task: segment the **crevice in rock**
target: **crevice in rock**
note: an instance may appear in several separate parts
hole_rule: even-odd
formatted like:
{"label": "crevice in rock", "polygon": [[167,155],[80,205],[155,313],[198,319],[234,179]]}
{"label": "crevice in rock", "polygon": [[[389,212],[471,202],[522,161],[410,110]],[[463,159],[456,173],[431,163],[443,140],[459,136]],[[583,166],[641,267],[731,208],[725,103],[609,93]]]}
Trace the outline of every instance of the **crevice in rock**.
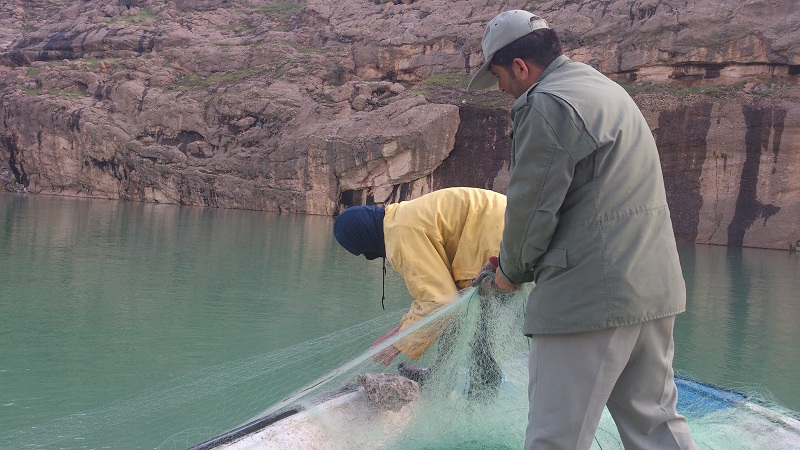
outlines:
{"label": "crevice in rock", "polygon": [[681,108],[659,113],[658,126],[654,133],[662,162],[665,186],[676,239],[693,243],[697,238],[703,199],[701,191],[702,172],[708,150],[707,136],[711,125],[712,103],[701,103],[689,108]]}
{"label": "crevice in rock", "polygon": [[21,67],[29,65],[30,61],[24,52],[18,50],[14,50],[5,54],[0,55],[0,62],[6,62],[12,67]]}
{"label": "crevice in rock", "polygon": [[187,146],[191,143],[198,141],[205,140],[205,137],[201,134],[194,131],[182,130],[173,138],[165,138],[159,134],[158,142],[163,145],[170,146],[174,146],[184,153],[187,153]]}
{"label": "crevice in rock", "polygon": [[494,189],[494,180],[504,165],[510,166],[511,140],[508,136],[512,124],[507,109],[470,105],[459,106],[460,123],[456,135],[453,149],[438,168],[432,172],[433,190],[456,186],[465,186],[489,189]]}
{"label": "crevice in rock", "polygon": [[736,200],[734,216],[728,227],[728,245],[739,247],[744,246],[744,236],[752,224],[761,216],[766,220],[779,211],[780,207],[770,204],[764,205],[758,199],[758,185],[762,150],[768,149],[770,133],[775,130],[774,142],[780,141],[785,115],[785,111],[768,108],[761,108],[746,104],[743,108],[743,114],[747,127],[745,135],[745,158],[740,179],[740,189]]}
{"label": "crevice in rock", "polygon": [[13,138],[9,136],[2,137],[2,145],[5,147],[9,154],[9,158],[8,162],[9,168],[14,176],[16,182],[25,187],[29,186],[29,180],[21,161],[18,159],[21,153]]}
{"label": "crevice in rock", "polygon": [[78,110],[71,112],[67,120],[67,125],[71,131],[76,132],[81,132],[80,124],[82,109],[78,109]]}
{"label": "crevice in rock", "polygon": [[346,207],[361,205],[362,204],[361,200],[362,198],[363,190],[347,190],[341,192],[339,198],[338,203]]}
{"label": "crevice in rock", "polygon": [[396,203],[407,200],[411,199],[412,183],[408,182],[398,185],[394,185],[389,197],[384,200],[384,204]]}
{"label": "crevice in rock", "polygon": [[87,163],[89,163],[103,172],[111,174],[113,177],[119,181],[123,181],[127,179],[127,174],[124,167],[119,164],[116,160],[103,160],[97,159],[93,157],[89,157]]}
{"label": "crevice in rock", "polygon": [[57,51],[72,52],[72,42],[76,35],[69,35],[65,32],[58,32],[53,34],[49,40],[42,48],[45,51]]}

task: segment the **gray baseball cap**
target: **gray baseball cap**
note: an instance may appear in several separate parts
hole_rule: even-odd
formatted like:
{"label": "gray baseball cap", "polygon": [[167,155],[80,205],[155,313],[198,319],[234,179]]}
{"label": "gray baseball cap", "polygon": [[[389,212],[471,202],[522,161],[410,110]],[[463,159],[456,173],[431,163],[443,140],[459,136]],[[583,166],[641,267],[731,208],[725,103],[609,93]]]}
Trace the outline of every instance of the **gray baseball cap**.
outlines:
{"label": "gray baseball cap", "polygon": [[485,61],[472,77],[467,89],[469,90],[490,88],[496,81],[489,67],[496,52],[518,39],[538,29],[550,28],[545,20],[527,11],[521,10],[510,10],[501,13],[493,18],[486,27],[482,43],[482,49]]}

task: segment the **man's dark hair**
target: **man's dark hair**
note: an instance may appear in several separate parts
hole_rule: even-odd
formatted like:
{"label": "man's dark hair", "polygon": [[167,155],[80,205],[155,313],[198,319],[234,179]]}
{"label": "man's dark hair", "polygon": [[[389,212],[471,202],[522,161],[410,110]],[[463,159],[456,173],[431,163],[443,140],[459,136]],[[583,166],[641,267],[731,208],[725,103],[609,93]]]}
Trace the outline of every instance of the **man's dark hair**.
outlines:
{"label": "man's dark hair", "polygon": [[496,52],[491,63],[509,69],[514,58],[520,58],[542,69],[546,68],[550,63],[563,53],[560,41],[555,31],[548,28],[536,30],[514,41]]}

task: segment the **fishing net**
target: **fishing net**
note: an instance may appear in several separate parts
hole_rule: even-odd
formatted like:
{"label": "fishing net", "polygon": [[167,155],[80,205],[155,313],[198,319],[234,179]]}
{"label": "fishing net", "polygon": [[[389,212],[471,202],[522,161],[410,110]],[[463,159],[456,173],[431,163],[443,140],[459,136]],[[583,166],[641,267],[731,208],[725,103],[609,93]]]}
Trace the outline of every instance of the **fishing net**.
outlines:
{"label": "fishing net", "polygon": [[[527,340],[520,332],[527,290],[512,294],[478,295],[476,288],[467,288],[456,300],[400,333],[350,360],[343,361],[337,368],[312,381],[259,415],[265,428],[254,437],[236,443],[230,448],[370,448],[374,449],[455,448],[519,448],[523,440],[527,411]],[[439,337],[436,342],[419,360],[410,360],[402,354],[389,366],[382,366],[372,358],[391,345],[412,336],[414,342],[425,334]],[[211,448],[234,437],[228,436],[197,447]]]}
{"label": "fishing net", "polygon": [[[350,359],[343,360],[332,370],[306,384],[241,427],[193,448],[268,449],[305,448],[324,449],[522,449],[527,420],[528,342],[521,332],[527,288],[513,294],[479,295],[474,288],[467,288],[456,300],[403,332]],[[679,388],[679,411],[686,416],[699,449],[783,449],[800,448],[800,424],[795,413],[759,397],[697,381],[685,373],[675,377]],[[430,334],[438,337],[437,343],[420,360],[412,361],[402,355],[388,367],[374,362],[373,357],[389,346],[414,334]],[[622,443],[610,414],[605,410],[592,449],[623,449]]]}

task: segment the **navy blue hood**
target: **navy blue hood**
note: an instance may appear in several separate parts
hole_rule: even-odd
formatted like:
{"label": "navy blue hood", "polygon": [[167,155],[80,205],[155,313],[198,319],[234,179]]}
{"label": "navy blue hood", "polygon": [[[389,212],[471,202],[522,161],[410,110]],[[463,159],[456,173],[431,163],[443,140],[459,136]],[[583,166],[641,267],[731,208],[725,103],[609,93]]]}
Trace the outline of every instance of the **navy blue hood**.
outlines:
{"label": "navy blue hood", "polygon": [[357,256],[362,254],[370,260],[386,256],[383,228],[384,208],[377,206],[355,206],[348,208],[337,217],[334,224],[334,236],[341,246],[351,253]]}

